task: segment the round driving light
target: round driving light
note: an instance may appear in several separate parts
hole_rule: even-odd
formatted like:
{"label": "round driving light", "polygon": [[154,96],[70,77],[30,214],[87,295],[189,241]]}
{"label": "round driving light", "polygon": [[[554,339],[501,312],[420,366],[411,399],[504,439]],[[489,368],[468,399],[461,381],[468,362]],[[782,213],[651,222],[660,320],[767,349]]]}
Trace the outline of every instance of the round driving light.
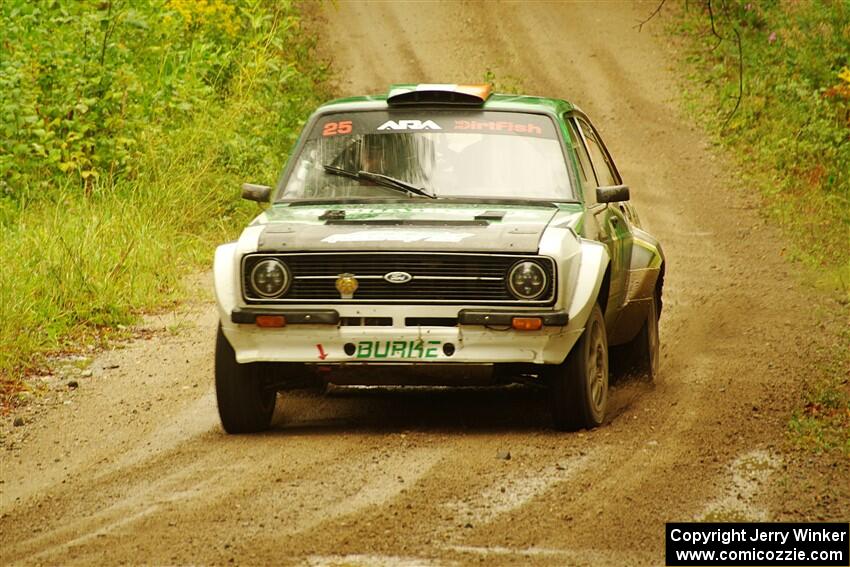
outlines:
{"label": "round driving light", "polygon": [[273,259],[266,259],[257,263],[251,271],[250,278],[251,287],[260,296],[264,298],[272,298],[282,295],[288,289],[291,278],[288,270],[281,260]]}
{"label": "round driving light", "polygon": [[522,261],[517,263],[511,268],[508,278],[508,285],[512,294],[519,299],[526,300],[534,300],[543,295],[546,290],[548,283],[548,276],[545,271],[537,262],[531,261]]}

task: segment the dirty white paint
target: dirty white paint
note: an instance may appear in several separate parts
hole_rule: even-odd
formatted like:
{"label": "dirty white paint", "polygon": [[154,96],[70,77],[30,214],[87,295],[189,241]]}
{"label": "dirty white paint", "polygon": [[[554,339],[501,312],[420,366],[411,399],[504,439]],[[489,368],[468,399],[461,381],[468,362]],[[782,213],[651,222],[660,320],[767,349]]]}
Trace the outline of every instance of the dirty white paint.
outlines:
{"label": "dirty white paint", "polygon": [[402,242],[406,243],[419,242],[454,243],[458,243],[467,238],[474,236],[474,234],[448,231],[424,231],[402,230],[370,230],[331,235],[324,238],[322,242],[332,243],[349,242]]}

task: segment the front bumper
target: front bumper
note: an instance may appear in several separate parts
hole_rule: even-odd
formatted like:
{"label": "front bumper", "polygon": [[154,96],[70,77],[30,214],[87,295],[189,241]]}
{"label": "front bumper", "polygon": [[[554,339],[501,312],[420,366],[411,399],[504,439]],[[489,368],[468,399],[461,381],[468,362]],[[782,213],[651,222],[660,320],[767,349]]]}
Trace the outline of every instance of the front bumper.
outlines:
{"label": "front bumper", "polygon": [[[326,309],[268,310],[243,309],[221,315],[223,332],[235,350],[238,362],[243,363],[262,361],[315,363],[319,364],[374,363],[418,364],[428,363],[477,364],[510,363],[555,364],[562,362],[583,331],[569,324],[565,312],[548,311],[453,310],[460,323],[456,326],[404,326],[405,317],[413,315],[434,316],[434,307],[405,306],[402,313],[399,306],[370,306],[366,312],[363,308],[342,308],[338,311]],[[510,328],[510,316],[541,316],[545,326],[537,331],[518,331]],[[392,326],[356,326],[340,325],[341,318],[365,316],[391,318]],[[278,328],[262,328],[253,323],[256,315],[285,313],[288,325]]]}

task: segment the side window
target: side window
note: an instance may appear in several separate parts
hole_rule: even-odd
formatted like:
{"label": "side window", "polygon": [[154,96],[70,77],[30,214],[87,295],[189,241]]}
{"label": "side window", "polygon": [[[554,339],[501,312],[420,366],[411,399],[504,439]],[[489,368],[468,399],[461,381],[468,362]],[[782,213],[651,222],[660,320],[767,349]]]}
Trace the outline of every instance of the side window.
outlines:
{"label": "side window", "polygon": [[575,148],[579,163],[583,183],[585,203],[591,205],[596,203],[595,189],[598,185],[590,160],[587,150],[574,122],[571,118],[566,121],[568,126],[568,130],[573,147]]}
{"label": "side window", "polygon": [[588,149],[597,177],[600,186],[608,186],[620,184],[602,145],[593,129],[583,120],[579,118],[578,121],[582,132],[587,143]]}

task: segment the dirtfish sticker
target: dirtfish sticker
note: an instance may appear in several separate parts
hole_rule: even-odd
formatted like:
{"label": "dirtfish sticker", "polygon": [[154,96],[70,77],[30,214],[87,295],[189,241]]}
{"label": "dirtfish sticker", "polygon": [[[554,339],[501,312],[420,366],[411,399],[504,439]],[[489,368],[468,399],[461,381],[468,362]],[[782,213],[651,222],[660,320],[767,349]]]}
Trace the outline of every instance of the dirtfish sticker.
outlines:
{"label": "dirtfish sticker", "polygon": [[358,341],[354,357],[358,359],[411,359],[438,359],[438,349],[442,342],[434,340],[427,341],[417,340],[399,340],[395,341]]}
{"label": "dirtfish sticker", "polygon": [[368,231],[359,231],[332,235],[324,238],[322,242],[332,243],[349,242],[402,242],[406,243],[419,242],[456,243],[475,235],[468,233],[441,231],[420,231],[398,230],[372,230]]}

